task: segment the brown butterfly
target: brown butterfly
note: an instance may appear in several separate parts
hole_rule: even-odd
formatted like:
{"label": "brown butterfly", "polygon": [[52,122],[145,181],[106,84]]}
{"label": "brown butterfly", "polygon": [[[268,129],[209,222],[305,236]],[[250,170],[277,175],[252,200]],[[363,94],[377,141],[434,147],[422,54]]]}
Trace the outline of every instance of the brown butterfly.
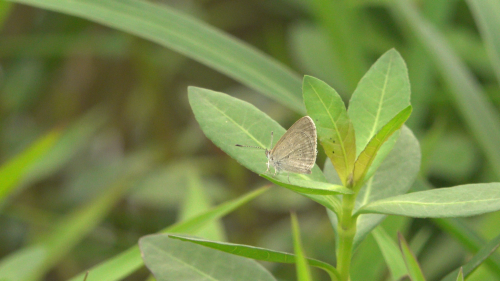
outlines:
{"label": "brown butterfly", "polygon": [[[268,159],[266,172],[268,172],[271,166],[275,169],[274,176],[281,171],[291,172],[303,174],[310,174],[311,170],[315,163],[317,154],[317,136],[315,124],[309,116],[304,116],[293,124],[280,139],[272,150],[254,146],[235,145],[241,147],[250,147],[264,149],[266,156]],[[271,134],[271,143],[272,145],[273,132]]]}

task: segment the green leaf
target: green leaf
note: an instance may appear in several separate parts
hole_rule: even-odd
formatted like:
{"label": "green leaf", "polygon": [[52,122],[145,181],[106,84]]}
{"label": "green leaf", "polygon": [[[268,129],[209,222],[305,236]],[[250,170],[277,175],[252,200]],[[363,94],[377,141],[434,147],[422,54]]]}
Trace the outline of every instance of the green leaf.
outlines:
{"label": "green leaf", "polygon": [[157,234],[143,237],[139,240],[139,245],[143,259],[145,264],[153,274],[157,280],[197,280],[201,281],[206,280],[244,280],[267,281],[276,280],[268,271],[254,260],[222,252],[198,245],[169,238],[167,234]]}
{"label": "green leaf", "polygon": [[[273,146],[278,142],[280,137],[285,133],[285,129],[275,121],[252,105],[243,101],[219,92],[189,86],[188,93],[190,103],[196,118],[206,136],[216,145],[241,164],[251,170],[258,174],[262,174],[266,173],[267,168],[266,164],[267,160],[264,151],[250,148],[237,147],[236,144],[265,148],[267,143],[271,140],[271,132],[274,132],[274,143],[270,145]],[[327,182],[323,174],[317,165],[315,164],[310,175],[291,173],[289,174],[290,182],[302,183],[294,179],[310,180],[322,182]],[[277,177],[273,177],[277,183],[284,187],[289,187],[288,176],[281,176]],[[319,192],[324,192],[324,184],[318,186]],[[307,188],[311,189],[315,187],[312,181]]]}
{"label": "green leaf", "polygon": [[[22,249],[6,257],[0,261],[0,280],[4,281],[17,280],[26,280],[32,273],[31,269],[40,268],[43,264],[47,257],[47,250],[42,246],[30,246]],[[28,264],[31,266],[27,269],[26,265]]]}
{"label": "green leaf", "polygon": [[377,156],[377,153],[381,147],[393,133],[400,129],[404,123],[409,117],[413,108],[410,106],[401,111],[384,126],[380,130],[370,141],[365,148],[358,157],[355,163],[353,181],[354,179],[354,185],[361,184],[364,180],[364,178],[376,156]]}
{"label": "green leaf", "polygon": [[461,266],[460,269],[458,273],[458,275],[456,281],[464,281],[463,270],[463,269]]}
{"label": "green leaf", "polygon": [[391,197],[370,203],[361,208],[357,213],[376,213],[398,215],[423,218],[428,217],[450,217],[471,216],[500,210],[500,183],[486,183],[484,184],[470,184],[447,188],[441,188],[417,192]]}
{"label": "green leaf", "polygon": [[37,162],[35,162],[27,177],[26,181],[31,182],[42,179],[48,176],[51,176],[58,171],[66,167],[69,161],[71,161],[75,155],[83,150],[91,141],[91,140],[104,125],[110,119],[106,108],[101,106],[96,106],[90,110],[64,130],[60,138],[48,152]]}
{"label": "green leaf", "polygon": [[411,251],[406,241],[403,236],[399,233],[398,232],[399,243],[400,249],[403,256],[404,261],[406,265],[407,270],[411,280],[414,281],[425,281],[425,278],[418,263],[416,258],[412,252]]}
{"label": "green leaf", "polygon": [[486,44],[486,47],[489,55],[490,61],[493,65],[498,82],[500,82],[500,35],[498,32],[498,28],[500,25],[500,3],[494,0],[466,0],[471,10],[477,24],[482,37]]}
{"label": "green leaf", "polygon": [[[283,263],[295,263],[295,255],[288,253],[267,249],[252,246],[237,244],[221,242],[209,241],[204,239],[182,235],[169,235],[173,238],[198,244],[232,254],[263,261]],[[309,258],[307,258],[309,265],[325,270],[331,277],[333,281],[339,276],[337,270],[331,265],[321,261]]]}
{"label": "green leaf", "polygon": [[[195,167],[187,167],[186,172],[187,188],[185,197],[178,220],[181,221],[185,221],[200,214],[205,212],[211,208],[210,200],[207,195],[201,180],[199,172]],[[198,232],[197,235],[208,239],[223,241],[226,239],[224,228],[221,221],[214,221],[209,224]]]}
{"label": "green leaf", "polygon": [[355,129],[356,139],[356,153],[360,154],[371,139],[375,136],[377,132],[400,112],[410,105],[410,87],[407,68],[403,59],[399,53],[392,48],[378,59],[360,81],[356,89],[353,94],[349,104],[348,113]]}
{"label": "green leaf", "polygon": [[397,243],[391,239],[391,238],[383,228],[379,226],[371,232],[377,243],[390,270],[393,280],[399,280],[403,277],[407,275],[406,267]]}
{"label": "green leaf", "polygon": [[495,108],[479,85],[475,77],[447,43],[444,39],[446,37],[441,34],[428,22],[419,14],[417,9],[410,0],[402,0],[392,2],[395,14],[402,15],[407,22],[412,32],[416,35],[427,50],[427,53],[434,62],[444,79],[446,83],[451,90],[452,100],[456,103],[456,107],[482,147],[485,156],[489,161],[498,178],[500,175],[500,149],[497,148],[500,141],[500,116]]}
{"label": "green leaf", "polygon": [[85,205],[77,209],[63,218],[54,228],[51,232],[34,245],[14,253],[7,257],[8,260],[24,259],[26,252],[37,252],[40,248],[43,253],[43,260],[28,267],[25,266],[25,270],[17,273],[21,275],[13,280],[38,280],[46,273],[84,237],[104,218],[107,213],[122,196],[124,191],[129,185],[130,178],[123,178],[121,182],[116,183]]}
{"label": "green leaf", "polygon": [[[360,190],[356,199],[355,211],[367,204],[374,201],[393,196],[406,193],[412,185],[416,177],[420,167],[420,161],[421,155],[418,141],[411,131],[405,126],[402,127],[400,136],[393,148],[377,170],[373,177],[370,178]],[[378,214],[363,214],[358,217],[357,221],[356,234],[354,240],[355,249],[364,239],[369,232],[379,224],[387,216]],[[341,181],[336,176],[335,171],[330,161],[326,162],[324,172],[326,177],[334,183]],[[337,225],[336,216],[329,215],[335,230]]]}
{"label": "green leaf", "polygon": [[303,91],[304,101],[309,116],[314,120],[317,130],[318,138],[324,149],[326,154],[332,162],[343,184],[347,186],[347,179],[352,173],[356,156],[356,145],[353,125],[348,115],[343,101],[336,91],[324,82],[316,78],[309,76],[305,76],[303,82]]}
{"label": "green leaf", "polygon": [[221,72],[279,102],[300,113],[305,113],[305,109],[302,103],[300,95],[300,78],[289,69],[256,49],[194,18],[169,7],[145,1],[131,0],[14,0],[16,2],[80,17],[138,36],[174,50]]}
{"label": "green leaf", "polygon": [[53,147],[56,142],[60,137],[60,130],[53,130],[37,140],[29,147],[12,159],[5,163],[0,168],[0,205],[6,198],[6,197],[13,193],[25,177],[31,170],[36,162]]}
{"label": "green leaf", "polygon": [[457,276],[459,270],[463,269],[463,273],[465,277],[469,275],[480,265],[492,254],[493,254],[500,245],[500,235],[498,235],[481,248],[481,250],[475,254],[471,260],[463,266],[447,275],[442,281],[451,281],[455,280],[455,276]]}
{"label": "green leaf", "polygon": [[[87,281],[114,281],[121,280],[137,270],[143,265],[140,251],[137,245],[121,253],[89,269],[92,274],[90,274]],[[237,208],[252,200],[267,190],[267,188],[260,188],[249,193],[241,197],[224,203],[204,213],[185,221],[177,223],[162,230],[162,232],[180,232],[194,234],[209,223],[217,220],[231,212]],[[85,272],[84,272],[69,280],[72,281],[80,281],[84,278]]]}
{"label": "green leaf", "polygon": [[[337,185],[324,182],[309,180],[305,180],[293,178],[290,178],[290,184],[287,183],[287,176],[277,176],[274,178],[265,174],[259,175],[278,185],[283,186],[298,193],[306,194],[321,195],[346,194],[353,194],[353,191],[341,185]],[[279,182],[276,178],[280,178]]]}
{"label": "green leaf", "polygon": [[291,214],[292,224],[293,240],[295,256],[295,260],[297,275],[297,281],[312,281],[310,269],[307,261],[305,255],[303,247],[301,240],[300,230],[296,214],[294,213]]}

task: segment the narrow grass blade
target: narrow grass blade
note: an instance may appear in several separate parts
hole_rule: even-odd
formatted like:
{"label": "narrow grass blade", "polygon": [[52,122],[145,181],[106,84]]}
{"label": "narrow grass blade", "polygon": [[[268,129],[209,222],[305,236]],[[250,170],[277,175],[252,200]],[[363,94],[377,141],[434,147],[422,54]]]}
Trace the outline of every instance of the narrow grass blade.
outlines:
{"label": "narrow grass blade", "polygon": [[399,53],[392,48],[378,59],[360,81],[356,89],[353,94],[349,104],[348,113],[354,127],[356,135],[356,153],[360,154],[371,139],[375,136],[377,132],[400,112],[410,105],[410,87],[407,68],[403,59]]}
{"label": "narrow grass blade", "polygon": [[157,280],[183,280],[202,281],[206,280],[219,281],[230,280],[253,281],[277,281],[265,268],[254,260],[222,252],[195,244],[181,241],[169,238],[168,234],[157,234],[143,237],[139,240],[139,245],[144,263],[153,274]]}
{"label": "narrow grass blade", "polygon": [[399,244],[401,252],[403,256],[404,261],[406,265],[407,270],[411,280],[414,281],[424,281],[426,280],[423,274],[416,258],[412,252],[411,251],[406,241],[403,236],[399,232],[398,234]]}
{"label": "narrow grass blade", "polygon": [[25,267],[25,271],[18,271],[19,276],[13,280],[39,280],[47,272],[77,243],[91,230],[97,225],[114,204],[121,196],[128,185],[124,182],[120,182],[112,186],[101,195],[96,198],[83,207],[77,209],[63,219],[55,226],[54,230],[38,243],[26,249],[12,254],[6,259],[17,259],[24,255],[26,251],[41,249],[44,254],[43,259],[35,266]]}
{"label": "narrow grass blade", "polygon": [[303,90],[304,102],[309,115],[314,120],[317,130],[318,138],[323,147],[326,154],[333,164],[343,184],[346,185],[348,178],[352,173],[356,156],[356,143],[355,139],[354,128],[347,112],[344,102],[336,91],[324,82],[316,78],[309,76],[305,76],[303,82]]}
{"label": "narrow grass blade", "polygon": [[458,275],[456,281],[464,281],[463,270],[463,268],[461,267],[458,273]]}
{"label": "narrow grass blade", "polygon": [[500,35],[497,28],[500,26],[500,3],[495,0],[467,0],[467,2],[478,26],[483,39],[485,41],[486,47],[498,81],[500,84]]}
{"label": "narrow grass blade", "polygon": [[299,224],[295,213],[292,213],[291,216],[292,224],[293,240],[295,256],[295,260],[297,275],[297,281],[312,281],[311,272],[307,261],[305,255],[301,239],[300,230]]}
{"label": "narrow grass blade", "polygon": [[445,36],[441,35],[436,29],[419,14],[417,9],[409,0],[393,1],[394,13],[403,16],[409,26],[414,33],[420,40],[427,50],[428,54],[434,61],[445,81],[451,90],[453,100],[456,104],[457,108],[481,146],[485,156],[489,161],[498,177],[500,178],[500,151],[497,146],[500,142],[500,116],[491,102],[488,101],[487,97],[476,80],[473,75],[465,65],[457,56],[451,47],[444,40]]}
{"label": "narrow grass blade", "polygon": [[0,168],[0,207],[5,198],[15,191],[24,178],[30,171],[35,163],[45,154],[51,149],[59,138],[61,134],[60,130],[53,130],[37,140],[29,147],[12,159],[5,163]]}
{"label": "narrow grass blade", "polygon": [[[178,220],[181,221],[185,221],[198,215],[210,210],[212,205],[201,180],[200,173],[195,167],[187,167],[185,174],[187,185],[186,195],[185,196]],[[226,241],[226,235],[221,221],[217,220],[210,223],[197,233],[198,236],[217,241]]]}
{"label": "narrow grass blade", "polygon": [[396,242],[391,239],[391,238],[383,228],[379,226],[371,232],[377,243],[382,253],[388,267],[391,273],[393,280],[399,280],[403,277],[407,275],[407,270],[400,250]]}
{"label": "narrow grass blade", "polygon": [[[140,253],[139,247],[136,245],[110,259],[107,260],[95,266],[88,270],[90,272],[87,281],[114,281],[121,280],[137,270],[144,265]],[[267,190],[267,188],[260,188],[241,197],[224,203],[204,213],[185,221],[177,223],[162,230],[162,232],[180,232],[194,234],[201,228],[209,223],[217,220],[231,212],[237,208],[252,200]],[[80,281],[84,278],[85,272],[84,272],[69,280],[72,281]]]}
{"label": "narrow grass blade", "polygon": [[370,203],[361,208],[357,213],[376,213],[398,215],[423,218],[430,217],[434,218],[445,217],[456,217],[477,215],[500,210],[500,183],[486,183],[484,184],[470,184],[447,188],[441,188],[417,192],[391,197]]}
{"label": "narrow grass blade", "polygon": [[299,77],[289,69],[270,57],[238,40],[190,16],[184,14],[167,6],[139,0],[13,0],[16,2],[80,17],[138,36],[172,49],[219,71],[258,91],[300,113],[305,113],[305,109],[301,101],[300,92],[301,82]]}
{"label": "narrow grass blade", "polygon": [[355,163],[353,181],[354,179],[354,185],[361,187],[364,178],[376,156],[379,150],[391,135],[402,127],[404,123],[409,117],[412,110],[412,106],[408,106],[391,119],[387,124],[383,126],[377,134],[372,138],[358,157]]}
{"label": "narrow grass blade", "polygon": [[499,235],[490,241],[485,245],[481,249],[478,253],[474,255],[472,259],[462,267],[459,268],[447,275],[442,281],[454,281],[458,273],[463,267],[463,272],[464,278],[470,274],[480,265],[492,254],[493,254],[500,245],[500,235]]}
{"label": "narrow grass blade", "polygon": [[[178,239],[198,244],[215,249],[233,254],[258,260],[271,262],[286,263],[296,263],[295,255],[288,253],[267,249],[252,246],[237,244],[221,242],[209,241],[204,239],[182,235],[170,235],[171,238]],[[335,278],[339,277],[337,270],[331,265],[321,261],[309,258],[307,258],[309,265],[325,270],[332,278],[332,280],[336,280]]]}

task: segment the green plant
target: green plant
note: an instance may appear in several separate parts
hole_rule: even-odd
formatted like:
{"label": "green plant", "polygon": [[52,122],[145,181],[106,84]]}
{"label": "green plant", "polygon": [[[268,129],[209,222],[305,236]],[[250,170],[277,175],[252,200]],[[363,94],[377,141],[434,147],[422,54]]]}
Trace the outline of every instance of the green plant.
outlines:
{"label": "green plant", "polygon": [[[495,0],[441,1],[430,0],[371,1],[303,0],[277,1],[172,1],[180,6],[140,0],[0,0],[1,43],[0,48],[0,158],[4,161],[0,169],[0,280],[122,280],[144,280],[150,273],[145,268],[137,242],[140,236],[163,230],[165,235],[144,237],[140,247],[148,247],[147,259],[160,258],[156,265],[164,266],[167,252],[176,272],[199,277],[200,261],[208,268],[236,266],[238,275],[253,281],[258,274],[266,280],[294,278],[295,272],[275,263],[295,263],[300,280],[346,278],[350,270],[352,280],[398,280],[407,274],[417,281],[424,275],[430,280],[491,280],[500,278],[500,256],[494,251],[499,243],[498,212],[467,219],[448,217],[479,214],[498,209],[496,190],[466,183],[498,181],[500,177],[500,125],[498,87],[500,75],[498,18],[500,7]],[[239,187],[246,182],[248,174],[205,140],[183,100],[186,85],[205,85],[209,79],[217,89],[248,100],[281,122],[286,114],[317,115],[318,133],[328,159],[321,172],[317,166],[309,177],[292,176],[290,181],[264,173],[266,159],[260,151],[235,150],[227,153],[261,176],[258,187],[268,180],[286,188],[259,188],[247,194]],[[409,106],[409,87],[406,66],[386,77],[402,82],[401,101],[395,106],[384,106],[380,112],[386,120],[372,123],[358,107],[377,90],[360,78],[379,55],[396,46],[408,65],[412,91],[411,110]],[[257,247],[228,243],[220,219],[268,190],[264,199],[288,206],[276,210],[257,202],[258,212],[233,213],[255,232],[227,223],[229,242],[235,237],[260,245],[272,236],[267,246]],[[264,113],[250,110],[253,120],[263,120],[255,138],[234,138],[235,142],[268,144],[270,131],[284,133],[284,129]],[[246,104],[225,94],[190,87],[190,98],[204,111],[201,101]],[[280,225],[274,215],[295,208],[304,230],[301,234],[295,216],[290,227]],[[204,125],[225,150],[238,149],[217,134],[224,130],[219,121]],[[390,50],[376,65],[393,57],[397,66],[405,65],[396,51]],[[235,280],[235,271],[220,269],[213,278]],[[484,190],[475,196],[489,198],[481,203],[471,202],[470,189]],[[256,213],[275,218],[255,227]],[[346,100],[354,93],[348,112],[330,84]],[[419,165],[419,141],[422,148],[422,168],[413,186]],[[266,270],[252,259],[275,262]],[[306,76],[302,93],[300,73],[308,73],[324,81]],[[331,100],[335,110],[326,110],[320,101]],[[337,253],[328,242],[337,239]],[[240,90],[242,85],[262,95]],[[393,132],[411,114],[404,127]],[[439,190],[433,186],[460,186]],[[309,271],[309,265],[327,271]],[[194,254],[205,255],[201,260],[192,259]],[[423,221],[410,218],[423,216],[431,218]],[[209,67],[200,72],[198,62]],[[326,208],[330,221],[321,216]],[[333,122],[327,114],[339,114]],[[27,8],[17,2],[44,9]],[[211,208],[211,200],[221,203]],[[245,256],[224,255],[220,251]],[[372,130],[361,128],[368,123]]]}
{"label": "green plant", "polygon": [[[379,59],[362,78],[352,96],[347,110],[341,98],[336,91],[321,80],[308,76],[304,78],[302,87],[305,106],[309,115],[316,123],[319,140],[329,158],[323,172],[316,166],[310,175],[294,174],[289,183],[286,176],[273,176],[265,173],[265,155],[252,150],[242,150],[234,145],[240,143],[263,147],[271,130],[279,137],[286,131],[265,114],[250,104],[221,93],[199,88],[189,88],[189,100],[197,120],[206,136],[228,154],[244,166],[277,184],[303,195],[321,204],[329,211],[336,241],[336,268],[319,261],[308,259],[309,264],[323,269],[328,272],[332,280],[350,281],[350,268],[352,256],[356,246],[388,215],[394,215],[427,218],[470,216],[500,210],[500,183],[474,184],[416,192],[406,193],[414,182],[420,165],[420,149],[417,141],[409,129],[402,126],[411,113],[409,80],[405,63],[397,51],[391,49]],[[238,270],[225,269],[224,265],[232,258],[228,254],[218,259],[215,253],[204,249],[199,251],[192,245],[175,242],[164,236],[144,238],[142,249],[145,262],[159,280],[181,280],[194,271],[213,272],[214,278],[223,272],[226,276],[237,275]],[[171,238],[187,241],[236,255],[259,260],[278,262],[294,262],[296,257],[291,254],[281,253],[272,250],[212,241],[170,234]],[[403,257],[406,264],[406,272],[393,270],[393,278],[399,278],[407,274],[413,280],[425,280],[404,239],[400,236],[402,256],[385,255],[387,264],[401,263]],[[167,256],[176,256],[183,252],[183,261],[191,265],[184,270],[168,269],[164,265],[172,263],[159,257],[167,257],[158,253],[175,248],[177,252]],[[262,277],[240,275],[242,280],[273,280],[263,273]]]}

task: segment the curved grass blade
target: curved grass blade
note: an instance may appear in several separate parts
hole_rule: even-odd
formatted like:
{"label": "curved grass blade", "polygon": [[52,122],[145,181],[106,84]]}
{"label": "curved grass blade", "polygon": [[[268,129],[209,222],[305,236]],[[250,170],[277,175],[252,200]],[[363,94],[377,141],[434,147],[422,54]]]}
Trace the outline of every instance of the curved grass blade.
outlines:
{"label": "curved grass blade", "polygon": [[145,1],[131,0],[14,0],[13,2],[28,4],[37,7],[81,17],[116,29],[130,33],[174,50],[221,72],[298,112],[305,113],[305,109],[301,101],[300,92],[301,81],[299,77],[289,69],[258,50],[194,18],[169,7]]}
{"label": "curved grass blade", "polygon": [[315,122],[316,127],[319,140],[323,147],[327,156],[332,162],[343,184],[347,186],[347,179],[352,173],[356,156],[356,144],[354,132],[354,128],[348,115],[344,102],[336,91],[324,82],[316,78],[309,76],[305,76],[303,82],[303,90],[304,102],[309,115]]}
{"label": "curved grass blade", "polygon": [[[131,247],[127,250],[89,269],[90,274],[87,281],[114,281],[121,280],[137,270],[144,265],[142,260],[140,251],[138,245]],[[210,223],[224,216],[258,196],[268,189],[264,187],[253,191],[245,195],[238,198],[221,204],[204,213],[185,221],[180,222],[166,228],[161,232],[179,232],[195,234],[195,232]],[[85,271],[69,280],[72,281],[81,281],[85,275]]]}
{"label": "curved grass blade", "polygon": [[391,238],[383,228],[379,226],[371,232],[377,243],[382,253],[388,267],[391,273],[393,280],[401,280],[401,278],[407,275],[406,267],[399,248],[396,242],[391,239]]}
{"label": "curved grass blade", "polygon": [[33,167],[54,145],[59,139],[61,134],[60,130],[56,129],[39,138],[32,145],[0,167],[0,207],[7,196],[14,192],[26,175],[30,172]]}
{"label": "curved grass blade", "polygon": [[[198,244],[229,253],[254,259],[263,261],[283,263],[295,263],[295,255],[288,253],[267,249],[252,246],[237,244],[223,242],[209,241],[204,239],[182,235],[168,235],[172,238]],[[340,277],[336,269],[331,265],[321,261],[309,258],[307,258],[309,265],[325,270],[332,278],[333,281]]]}
{"label": "curved grass blade", "polygon": [[[280,137],[285,133],[285,129],[275,121],[254,106],[248,103],[222,93],[200,88],[193,87],[189,87],[188,91],[188,95],[190,103],[196,118],[206,136],[216,145],[241,164],[251,170],[258,174],[265,174],[267,168],[266,164],[267,160],[264,151],[256,149],[237,147],[236,144],[265,148],[271,138],[271,132],[274,132],[274,143],[270,145],[273,147]],[[314,182],[320,182],[317,189],[321,192],[324,192],[324,183],[327,183],[323,174],[316,164],[312,170],[311,174],[303,174],[289,173],[290,181],[297,179],[311,181],[307,187],[310,189],[314,188]],[[274,182],[284,187],[289,187],[288,178],[279,176],[274,178]],[[302,181],[292,181],[298,184]]]}
{"label": "curved grass blade", "polygon": [[360,81],[356,89],[353,94],[349,104],[348,113],[354,127],[356,136],[356,151],[358,155],[365,149],[365,147],[381,128],[389,122],[397,114],[410,105],[410,85],[408,75],[408,71],[404,61],[400,54],[392,48],[378,59]]}
{"label": "curved grass blade", "polygon": [[467,2],[478,26],[482,37],[485,42],[486,47],[498,81],[500,84],[500,35],[498,32],[498,28],[500,25],[500,17],[498,16],[500,13],[500,2],[493,0],[467,0]]}
{"label": "curved grass blade", "polygon": [[495,252],[500,245],[500,235],[499,235],[493,239],[486,244],[478,253],[474,255],[472,259],[463,266],[447,275],[442,281],[451,281],[455,280],[455,276],[457,276],[459,270],[463,269],[463,273],[464,277],[468,276],[492,254]]}
{"label": "curved grass blade", "polygon": [[297,281],[312,281],[310,269],[306,259],[301,239],[299,224],[295,213],[292,213],[291,216],[292,224],[293,240],[295,256],[295,260],[297,275]]}
{"label": "curved grass blade", "polygon": [[407,270],[411,280],[414,281],[424,281],[426,280],[423,274],[416,258],[410,249],[406,241],[403,236],[399,233],[398,232],[399,243],[400,249],[403,256],[404,261],[406,265]]}
{"label": "curved grass blade", "polygon": [[145,264],[153,274],[157,280],[182,280],[203,281],[207,280],[216,281],[232,280],[249,281],[276,281],[276,279],[261,265],[254,260],[222,252],[196,244],[183,242],[175,239],[170,239],[168,234],[158,234],[142,237],[139,241],[139,246],[141,250],[141,254]]}
{"label": "curved grass blade", "polygon": [[387,198],[370,203],[359,209],[358,214],[365,213],[374,213],[398,215],[423,218],[430,217],[434,218],[445,217],[449,217],[472,216],[500,210],[500,183],[487,183],[485,184],[470,184],[447,188],[442,188],[423,191],[406,194]]}
{"label": "curved grass blade", "polygon": [[404,109],[391,119],[387,124],[383,126],[380,130],[368,143],[365,148],[358,157],[354,165],[354,174],[353,176],[354,186],[358,186],[358,188],[361,188],[361,185],[365,178],[365,176],[368,171],[378,152],[382,146],[388,139],[391,135],[402,127],[404,123],[409,117],[411,113],[412,109],[411,105]]}

